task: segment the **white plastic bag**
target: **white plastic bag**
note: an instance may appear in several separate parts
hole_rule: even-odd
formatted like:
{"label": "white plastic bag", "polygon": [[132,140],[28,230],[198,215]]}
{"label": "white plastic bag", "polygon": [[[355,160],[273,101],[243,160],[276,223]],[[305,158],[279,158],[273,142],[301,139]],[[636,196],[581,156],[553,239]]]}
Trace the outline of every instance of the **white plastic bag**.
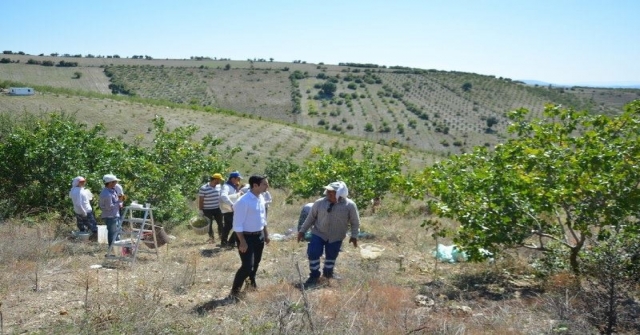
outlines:
{"label": "white plastic bag", "polygon": [[433,253],[437,260],[444,262],[453,263],[466,261],[468,257],[465,253],[461,251],[454,245],[446,246],[448,245],[438,244],[436,249]]}

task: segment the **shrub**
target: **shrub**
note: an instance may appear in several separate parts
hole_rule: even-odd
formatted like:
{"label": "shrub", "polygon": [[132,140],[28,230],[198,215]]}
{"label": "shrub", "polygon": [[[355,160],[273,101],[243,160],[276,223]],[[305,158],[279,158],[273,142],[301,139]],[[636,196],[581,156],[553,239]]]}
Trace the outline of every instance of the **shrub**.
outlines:
{"label": "shrub", "polygon": [[102,187],[101,175],[112,172],[122,179],[123,186],[130,199],[151,203],[159,209],[155,214],[157,220],[162,222],[167,229],[186,220],[190,215],[189,200],[194,200],[194,195],[203,177],[214,171],[222,171],[227,168],[229,159],[240,150],[234,147],[221,152],[216,147],[223,142],[209,135],[204,137],[200,143],[191,139],[197,128],[193,127],[179,127],[171,131],[165,129],[164,119],[156,118],[153,122],[155,133],[154,145],[149,148],[141,146],[137,143],[130,145],[112,137],[106,136],[102,124],[88,129],[68,115],[55,113],[43,119],[25,117],[10,126],[9,134],[0,144],[0,155],[4,158],[0,163],[0,179],[12,181],[0,183],[0,191],[7,195],[8,210],[2,216],[9,216],[27,213],[34,214],[56,211],[67,217],[72,214],[68,193],[70,180],[77,175],[83,175],[88,181],[87,185],[94,194],[99,194]]}
{"label": "shrub", "polygon": [[[349,196],[356,204],[361,213],[370,205],[370,201],[375,197],[380,197],[390,190],[392,185],[399,180],[404,162],[401,153],[390,153],[374,154],[372,145],[367,144],[357,150],[353,146],[345,149],[333,149],[328,153],[323,152],[322,149],[314,149],[315,160],[305,161],[298,171],[291,176],[292,198],[299,197],[306,198],[322,194],[323,187],[331,182],[340,180],[345,182],[349,190]],[[363,158],[357,159],[354,155],[357,151]]]}
{"label": "shrub", "polygon": [[265,170],[265,174],[269,179],[270,186],[276,188],[290,188],[290,175],[298,170],[299,166],[291,161],[278,158],[275,158],[268,161]]}
{"label": "shrub", "polygon": [[374,130],[373,125],[371,123],[367,123],[365,126],[364,130],[367,132],[373,132]]}

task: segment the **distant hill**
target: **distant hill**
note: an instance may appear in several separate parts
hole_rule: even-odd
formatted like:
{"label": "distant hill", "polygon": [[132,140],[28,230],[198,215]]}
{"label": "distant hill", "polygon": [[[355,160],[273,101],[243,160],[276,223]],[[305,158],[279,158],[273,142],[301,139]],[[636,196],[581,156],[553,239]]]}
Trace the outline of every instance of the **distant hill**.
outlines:
{"label": "distant hill", "polygon": [[547,86],[551,85],[556,86],[556,85],[546,82],[535,80],[518,80],[521,82],[526,83],[524,84],[535,86],[535,85],[542,86]]}
{"label": "distant hill", "polygon": [[[414,69],[402,67],[385,68],[370,64],[335,65],[258,61],[202,60],[177,60],[57,57],[18,55],[3,55],[11,61],[0,65],[0,79],[33,86],[44,86],[105,94],[114,93],[202,108],[212,111],[223,110],[242,116],[253,117],[351,138],[359,138],[389,147],[413,149],[438,155],[457,154],[481,145],[492,146],[504,140],[507,124],[506,112],[522,107],[529,109],[533,116],[539,116],[546,103],[555,103],[599,113],[619,113],[623,105],[640,97],[640,90],[579,87],[555,87],[545,83],[530,81],[516,81],[506,78],[463,72]],[[46,61],[55,64],[76,64],[70,67],[39,65]]]}
{"label": "distant hill", "polygon": [[528,85],[549,86],[549,85],[557,87],[578,87],[601,88],[617,88],[636,89],[640,89],[640,82],[625,82],[603,83],[593,82],[581,83],[559,84],[550,83],[536,80],[518,80]]}

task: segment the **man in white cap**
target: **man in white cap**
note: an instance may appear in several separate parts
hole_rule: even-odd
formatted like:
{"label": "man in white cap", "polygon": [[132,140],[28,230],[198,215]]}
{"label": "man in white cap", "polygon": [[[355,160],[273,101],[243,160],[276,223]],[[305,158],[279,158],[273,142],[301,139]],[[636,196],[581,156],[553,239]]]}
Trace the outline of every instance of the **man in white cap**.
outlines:
{"label": "man in white cap", "polygon": [[107,174],[103,176],[104,187],[99,196],[99,205],[102,211],[101,217],[104,223],[106,224],[108,232],[108,243],[110,247],[116,237],[118,224],[120,215],[120,205],[118,195],[115,189],[115,186],[119,180],[114,174]]}
{"label": "man in white cap", "polygon": [[320,275],[320,257],[325,253],[325,260],[322,275],[328,279],[334,278],[338,279],[334,272],[335,263],[341,248],[342,242],[346,236],[347,231],[350,227],[351,233],[350,241],[356,248],[360,221],[357,206],[353,201],[347,198],[348,193],[346,185],[342,182],[333,182],[325,187],[324,197],[314,202],[308,215],[298,232],[297,241],[302,241],[307,230],[311,228],[311,238],[307,248],[307,253],[309,261],[310,275],[307,281],[303,285],[304,289],[317,285]]}
{"label": "man in white cap", "polygon": [[73,204],[73,207],[77,221],[77,226],[80,232],[83,232],[90,230],[93,234],[90,239],[97,239],[97,223],[90,202],[93,198],[91,191],[85,188],[86,179],[81,176],[77,176],[72,181],[72,187],[69,194]]}

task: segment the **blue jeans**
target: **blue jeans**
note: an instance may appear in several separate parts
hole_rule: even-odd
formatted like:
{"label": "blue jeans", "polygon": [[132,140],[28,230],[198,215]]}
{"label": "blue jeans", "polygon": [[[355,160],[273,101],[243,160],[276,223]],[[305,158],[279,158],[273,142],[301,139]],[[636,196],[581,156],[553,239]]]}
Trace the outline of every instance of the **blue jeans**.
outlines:
{"label": "blue jeans", "polygon": [[324,251],[325,257],[324,267],[322,273],[325,277],[329,277],[333,276],[334,267],[341,248],[342,241],[338,241],[330,243],[324,240],[320,237],[312,233],[311,239],[308,245],[307,252],[309,261],[310,275],[311,278],[320,278],[320,258]]}
{"label": "blue jeans", "polygon": [[111,217],[113,218],[102,218],[107,227],[108,233],[108,244],[110,247],[113,242],[113,241],[117,240],[116,237],[118,230],[118,228],[119,218]]}

